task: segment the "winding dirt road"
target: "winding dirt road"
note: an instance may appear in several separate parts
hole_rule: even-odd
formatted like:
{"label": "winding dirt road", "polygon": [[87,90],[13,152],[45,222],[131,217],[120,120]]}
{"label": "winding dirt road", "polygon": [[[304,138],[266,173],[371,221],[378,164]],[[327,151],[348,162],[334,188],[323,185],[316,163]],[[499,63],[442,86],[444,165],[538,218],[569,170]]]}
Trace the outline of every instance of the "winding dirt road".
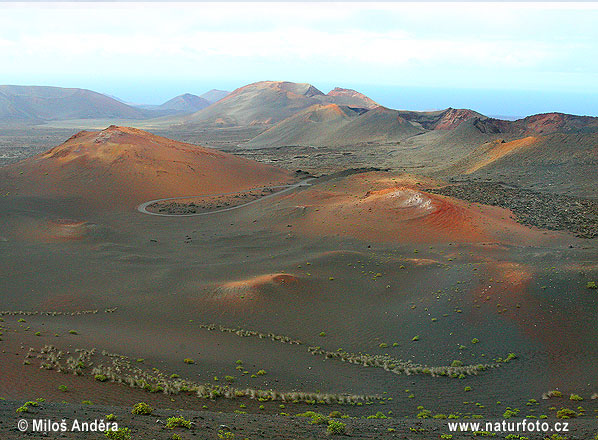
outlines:
{"label": "winding dirt road", "polygon": [[[209,194],[164,198],[147,201],[137,206],[137,210],[144,214],[167,217],[185,217],[207,215],[215,214],[223,212],[235,210],[290,191],[302,186],[310,186],[309,182],[315,179],[313,178],[309,178],[295,184],[289,185],[282,185],[266,187],[254,188],[242,191],[226,193]],[[173,200],[189,199],[199,197],[210,197],[231,195],[240,194],[261,190],[272,189],[276,188],[285,188],[281,190],[242,204],[216,210],[197,213],[181,214],[168,214],[152,212],[147,210],[147,207],[155,203]]]}

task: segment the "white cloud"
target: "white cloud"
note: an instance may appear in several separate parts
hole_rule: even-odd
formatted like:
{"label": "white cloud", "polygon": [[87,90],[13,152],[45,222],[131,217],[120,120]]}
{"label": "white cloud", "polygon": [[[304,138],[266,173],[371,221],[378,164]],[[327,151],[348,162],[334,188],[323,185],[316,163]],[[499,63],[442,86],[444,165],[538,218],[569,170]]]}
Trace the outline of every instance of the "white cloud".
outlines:
{"label": "white cloud", "polygon": [[[526,3],[424,3],[290,3],[166,3],[0,4],[0,54],[7,69],[14,73],[39,70],[41,75],[67,73],[120,76],[163,75],[174,80],[183,72],[210,73],[213,77],[237,75],[240,81],[246,72],[266,78],[273,72],[316,72],[325,78],[346,77],[355,71],[361,81],[396,82],[399,73],[404,80],[442,76],[453,81],[469,82],[494,72],[490,79],[503,76],[505,81],[518,80],[526,74],[531,78],[551,70],[564,72],[578,70],[570,59],[596,52],[596,32],[587,34],[574,31],[593,24],[598,5],[583,3],[552,4]],[[591,69],[597,65],[585,56],[585,69]]]}

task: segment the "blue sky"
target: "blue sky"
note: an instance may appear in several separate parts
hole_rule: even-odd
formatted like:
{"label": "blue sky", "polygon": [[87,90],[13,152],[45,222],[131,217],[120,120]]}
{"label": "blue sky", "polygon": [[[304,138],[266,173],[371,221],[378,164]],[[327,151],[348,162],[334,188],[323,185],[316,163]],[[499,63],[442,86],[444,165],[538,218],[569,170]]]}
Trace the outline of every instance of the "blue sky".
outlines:
{"label": "blue sky", "polygon": [[160,103],[182,92],[201,93],[212,88],[232,89],[250,82],[267,79],[309,82],[326,92],[334,86],[357,88],[388,107],[423,110],[450,106],[473,108],[486,114],[519,116],[548,110],[598,115],[598,4],[588,3],[258,3],[0,3],[0,83],[66,86],[88,88],[140,103]]}

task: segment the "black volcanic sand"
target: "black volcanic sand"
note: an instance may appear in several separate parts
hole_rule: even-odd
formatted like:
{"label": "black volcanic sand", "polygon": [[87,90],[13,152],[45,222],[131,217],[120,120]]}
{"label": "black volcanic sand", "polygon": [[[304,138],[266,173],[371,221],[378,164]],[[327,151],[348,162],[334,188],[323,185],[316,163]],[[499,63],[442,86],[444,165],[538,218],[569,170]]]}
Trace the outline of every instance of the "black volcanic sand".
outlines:
{"label": "black volcanic sand", "polygon": [[[281,197],[234,211],[191,218],[161,218],[135,212],[94,213],[73,202],[50,201],[13,196],[0,198],[0,285],[3,311],[73,312],[94,311],[98,313],[52,316],[3,314],[0,354],[2,411],[0,438],[23,438],[14,430],[15,406],[39,397],[46,399],[39,410],[65,417],[82,408],[58,403],[89,400],[98,405],[129,405],[144,400],[156,406],[161,420],[169,413],[165,408],[191,410],[190,418],[210,421],[193,433],[214,438],[217,425],[224,423],[239,430],[238,438],[323,438],[325,427],[309,425],[305,418],[290,423],[284,416],[264,417],[282,412],[292,415],[312,410],[327,414],[334,409],[358,418],[382,412],[392,420],[348,420],[355,438],[416,438],[437,438],[446,431],[445,420],[423,420],[425,432],[413,432],[421,406],[435,414],[500,418],[508,406],[520,409],[519,417],[547,415],[554,422],[556,410],[567,406],[585,414],[571,423],[584,432],[568,438],[588,439],[598,417],[598,401],[590,398],[598,389],[598,346],[597,291],[585,285],[598,278],[595,241],[564,234],[547,245],[523,246],[488,243],[466,244],[438,243],[407,245],[371,243],[337,237],[306,237],[292,232],[298,212]],[[383,398],[370,404],[346,405],[264,402],[244,398],[207,400],[184,394],[166,395],[93,380],[89,367],[79,376],[41,369],[35,357],[29,366],[22,364],[30,347],[38,351],[47,344],[63,350],[92,349],[127,355],[138,368],[175,373],[194,382],[223,384],[225,375],[235,376],[234,387],[375,395]],[[518,359],[464,378],[397,375],[383,369],[352,364],[309,354],[308,346],[381,355],[430,366],[450,365],[455,359],[473,365],[490,363],[513,352]],[[154,416],[132,421],[126,408],[99,409],[85,406],[89,414],[117,412],[140,433],[150,433],[151,438],[170,438],[171,433],[160,430]],[[70,240],[39,232],[47,224],[64,218],[87,222],[83,234]],[[304,342],[296,345],[202,328],[207,323],[286,336]],[[262,282],[258,276],[287,273],[289,282]],[[565,397],[543,400],[543,392],[560,389]],[[569,401],[571,392],[580,395],[584,401]],[[258,415],[233,414],[234,409]],[[67,393],[57,390],[60,384],[67,385]],[[250,377],[262,368],[267,374]]]}
{"label": "black volcanic sand", "polygon": [[598,201],[591,199],[540,192],[493,182],[468,182],[430,190],[430,192],[446,195],[474,202],[503,207],[512,210],[515,214],[518,221],[524,224],[551,230],[567,230],[582,238],[594,238],[598,236]]}
{"label": "black volcanic sand", "polygon": [[[312,424],[310,418],[277,415],[220,413],[211,411],[191,411],[174,408],[168,409],[155,409],[151,415],[131,415],[131,407],[96,405],[83,405],[49,402],[41,402],[37,408],[33,408],[31,413],[17,415],[13,409],[24,403],[20,401],[0,401],[0,430],[3,440],[17,440],[37,437],[29,432],[21,433],[16,428],[18,421],[24,419],[31,423],[32,418],[41,418],[55,421],[66,420],[69,427],[75,419],[82,421],[105,420],[106,415],[113,414],[120,427],[129,427],[133,438],[149,438],[157,440],[170,440],[175,433],[180,435],[182,439],[204,438],[209,439],[218,439],[218,433],[231,432],[235,439],[239,438],[280,440],[292,438],[298,440],[336,438],[325,434],[325,424]],[[447,432],[446,420],[424,419],[344,419],[338,419],[347,425],[347,432],[351,439],[434,439]],[[586,440],[593,437],[595,422],[589,418],[583,419],[569,420],[569,431],[566,436],[570,440]],[[90,438],[99,439],[105,437],[98,433],[86,434],[67,432],[44,436],[44,438],[64,438],[71,439]],[[170,417],[182,416],[193,423],[189,429],[179,427],[172,430],[165,428],[166,420]],[[472,439],[471,434],[454,433],[452,438],[456,440]],[[540,439],[544,437],[532,434],[525,434],[530,439]],[[502,419],[487,419],[492,422],[502,422]]]}

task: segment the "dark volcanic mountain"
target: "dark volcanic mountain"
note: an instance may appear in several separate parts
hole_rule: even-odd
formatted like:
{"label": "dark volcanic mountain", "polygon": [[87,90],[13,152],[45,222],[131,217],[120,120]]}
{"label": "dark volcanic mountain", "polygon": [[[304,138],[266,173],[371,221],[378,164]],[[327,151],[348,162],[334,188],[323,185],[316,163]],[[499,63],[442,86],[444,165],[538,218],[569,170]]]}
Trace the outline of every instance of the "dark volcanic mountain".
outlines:
{"label": "dark volcanic mountain", "polygon": [[130,106],[108,96],[85,89],[51,87],[39,86],[25,86],[3,85],[0,89],[0,122],[37,123],[50,120],[104,118],[141,119],[148,116],[143,110]]}
{"label": "dark volcanic mountain", "polygon": [[318,104],[288,118],[262,133],[243,146],[247,148],[260,148],[278,146],[327,146],[357,144],[367,142],[394,142],[425,131],[400,116],[399,112],[382,107],[377,107],[370,110],[330,104],[326,105]]}

